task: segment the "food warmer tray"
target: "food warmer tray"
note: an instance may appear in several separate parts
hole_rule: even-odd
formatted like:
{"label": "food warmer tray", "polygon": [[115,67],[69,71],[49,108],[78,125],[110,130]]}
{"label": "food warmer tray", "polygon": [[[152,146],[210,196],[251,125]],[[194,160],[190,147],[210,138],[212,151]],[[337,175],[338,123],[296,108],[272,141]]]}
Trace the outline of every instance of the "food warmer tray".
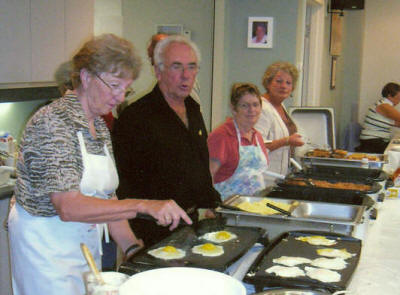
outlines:
{"label": "food warmer tray", "polygon": [[373,181],[378,182],[384,181],[388,179],[388,175],[385,171],[378,169],[367,169],[355,167],[350,167],[328,166],[318,166],[312,166],[306,168],[308,169],[303,170],[305,174],[310,175],[317,175],[323,177],[330,178],[328,179],[349,180],[364,181],[368,183]]}
{"label": "food warmer tray", "polygon": [[[340,158],[318,157],[309,156],[306,154],[301,158],[303,166],[307,166],[305,167],[316,165],[329,166],[352,167],[356,167],[361,168],[363,165],[362,160],[348,159]],[[380,154],[373,154],[363,153],[370,156],[374,156],[379,159],[376,161],[368,161],[368,169],[382,169],[384,164],[387,163],[387,159],[386,155]],[[350,152],[346,155],[359,154],[355,153]]]}
{"label": "food warmer tray", "polygon": [[[143,249],[136,254],[128,261],[121,264],[118,271],[131,275],[147,270],[165,267],[198,267],[223,272],[231,265],[247,252],[255,243],[260,242],[264,244],[268,243],[265,229],[259,228],[251,228],[245,227],[224,225],[224,227],[219,229],[231,232],[237,235],[237,238],[220,244],[224,249],[224,254],[216,257],[207,257],[199,254],[195,254],[190,251],[192,247],[200,244],[213,242],[202,239],[198,233],[192,226],[185,226],[178,229],[165,239],[148,248]],[[148,254],[147,251],[168,245],[173,246],[186,251],[186,256],[181,259],[165,260],[156,258]]]}
{"label": "food warmer tray", "polygon": [[347,190],[339,190],[329,189],[314,187],[286,186],[288,187],[275,187],[265,196],[269,198],[286,199],[291,199],[307,201],[320,202],[335,203],[355,205],[364,205],[367,209],[371,207],[375,204],[374,200],[369,196],[367,194],[355,191]]}
{"label": "food warmer tray", "polygon": [[[346,289],[358,264],[360,257],[362,244],[360,240],[349,236],[331,233],[316,231],[291,231],[282,234],[260,253],[250,268],[244,279],[245,282],[253,284],[258,292],[264,287],[276,287],[299,288],[322,290],[326,290],[332,293]],[[335,270],[341,274],[341,279],[339,282],[327,283],[307,277],[288,278],[280,277],[272,273],[268,274],[265,270],[272,266],[277,264],[273,263],[273,259],[283,256],[292,256],[303,257],[311,259],[315,259],[323,256],[318,255],[316,250],[320,248],[325,248],[346,249],[348,252],[356,255],[350,258],[346,259],[347,267],[342,270]],[[323,236],[329,239],[336,240],[337,244],[330,246],[316,246],[302,241],[296,240],[296,237],[303,236]],[[307,264],[296,265],[303,270]]]}
{"label": "food warmer tray", "polygon": [[[316,188],[321,190],[321,194],[325,190],[333,191],[337,191],[339,195],[343,191],[348,191],[356,193],[373,194],[378,192],[383,188],[380,184],[374,181],[366,179],[365,180],[347,179],[342,179],[328,178],[324,176],[316,174],[311,174],[299,172],[290,175],[284,179],[280,179],[276,180],[277,186],[284,188],[289,188],[293,187],[301,189],[308,188]],[[333,184],[337,183],[342,182],[365,185],[370,185],[370,189],[361,191],[356,189],[340,188],[327,188],[315,186],[313,185],[312,180],[320,180],[329,182]],[[296,184],[292,183],[288,183],[288,181],[306,181],[305,185]]]}
{"label": "food warmer tray", "polygon": [[348,235],[355,234],[362,230],[362,226],[365,224],[363,215],[366,210],[367,199],[357,196],[358,200],[356,204],[317,202],[292,198],[293,199],[275,198],[268,196],[268,200],[292,205],[291,217],[283,214],[265,215],[243,211],[235,207],[244,201],[255,202],[261,201],[262,197],[235,195],[227,198],[222,205],[215,210],[223,215],[227,220],[227,224],[238,226],[261,227],[267,230],[269,238],[272,239],[284,232],[292,230],[317,230],[340,233]]}

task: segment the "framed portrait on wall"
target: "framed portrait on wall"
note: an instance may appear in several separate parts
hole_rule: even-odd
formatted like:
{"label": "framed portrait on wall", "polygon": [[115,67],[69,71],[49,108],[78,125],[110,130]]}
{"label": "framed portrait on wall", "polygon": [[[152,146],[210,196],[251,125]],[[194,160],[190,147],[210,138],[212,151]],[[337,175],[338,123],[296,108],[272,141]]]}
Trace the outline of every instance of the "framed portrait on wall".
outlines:
{"label": "framed portrait on wall", "polygon": [[273,48],[273,17],[249,17],[248,22],[248,31],[247,48]]}

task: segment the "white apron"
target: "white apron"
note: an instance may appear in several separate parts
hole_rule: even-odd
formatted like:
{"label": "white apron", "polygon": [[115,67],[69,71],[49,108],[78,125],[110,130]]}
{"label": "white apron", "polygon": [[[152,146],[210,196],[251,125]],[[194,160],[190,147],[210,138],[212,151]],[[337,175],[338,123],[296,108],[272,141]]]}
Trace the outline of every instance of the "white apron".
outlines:
{"label": "white apron", "polygon": [[[48,217],[33,216],[16,203],[11,210],[9,218],[9,232],[12,272],[12,282],[14,295],[32,295],[45,294],[70,295],[85,294],[82,273],[89,270],[80,248],[80,243],[85,243],[94,256],[97,265],[101,267],[101,260],[99,242],[101,234],[95,224],[75,222],[62,222],[58,216]],[[88,154],[80,131],[78,135],[82,154],[83,173],[80,185],[80,189],[83,194],[97,197],[106,198],[108,194],[114,192],[118,185],[118,175],[113,161],[105,145],[105,156]]]}
{"label": "white apron", "polygon": [[[289,136],[289,132],[286,125],[282,119],[277,111],[269,101],[263,97],[262,100],[262,111],[259,119],[255,126],[256,130],[260,131],[263,137],[266,142],[278,139]],[[269,159],[269,169],[270,171],[285,175],[288,173],[289,162],[290,152],[290,146],[284,146],[268,153]],[[282,105],[284,108],[287,116],[289,116],[284,106]],[[272,184],[274,181],[268,181]]]}
{"label": "white apron", "polygon": [[268,184],[266,180],[267,176],[263,173],[268,170],[268,163],[264,153],[263,152],[257,137],[256,136],[257,145],[243,146],[241,144],[241,139],[240,132],[234,120],[234,123],[239,145],[239,162],[237,167],[232,176],[224,181],[214,184],[215,189],[220,193],[223,200],[232,195],[238,194],[243,195],[252,195],[266,188],[267,184]]}

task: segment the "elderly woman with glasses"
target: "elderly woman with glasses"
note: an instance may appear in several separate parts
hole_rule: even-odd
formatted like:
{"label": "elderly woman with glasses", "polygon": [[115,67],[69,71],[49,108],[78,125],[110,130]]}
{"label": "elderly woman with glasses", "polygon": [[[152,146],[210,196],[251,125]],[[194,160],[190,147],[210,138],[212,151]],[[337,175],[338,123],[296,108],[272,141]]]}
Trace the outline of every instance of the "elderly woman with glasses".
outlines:
{"label": "elderly woman with glasses", "polygon": [[163,225],[169,225],[165,217],[172,210],[179,212],[190,222],[186,214],[172,201],[140,200],[136,199],[117,200],[115,193],[119,181],[114,161],[109,131],[101,117],[124,100],[126,90],[138,76],[141,63],[130,42],[108,33],[87,42],[74,57],[72,78],[75,92],[68,94],[39,110],[28,122],[21,140],[19,159],[17,167],[18,177],[15,188],[16,203],[11,209],[8,222],[14,294],[59,294],[72,295],[85,293],[82,274],[89,269],[80,248],[81,243],[86,244],[99,267],[103,234],[107,241],[109,233],[128,256],[143,244],[130,229],[127,219],[136,217],[137,212],[149,213]]}
{"label": "elderly woman with glasses", "polygon": [[213,177],[214,186],[224,199],[234,194],[253,195],[265,189],[267,185],[266,179],[267,177],[266,172],[268,168],[268,155],[260,133],[254,129],[254,127],[261,113],[261,96],[258,89],[255,85],[248,83],[236,83],[232,86],[231,97],[231,109],[233,116],[220,126],[211,132],[208,138],[208,145],[210,156],[210,170]]}

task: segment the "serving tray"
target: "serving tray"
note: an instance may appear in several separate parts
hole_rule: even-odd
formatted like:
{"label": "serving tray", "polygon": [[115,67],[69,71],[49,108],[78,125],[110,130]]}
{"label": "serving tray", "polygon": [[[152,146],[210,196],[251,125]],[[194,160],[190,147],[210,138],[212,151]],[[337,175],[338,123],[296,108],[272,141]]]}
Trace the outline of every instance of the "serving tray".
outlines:
{"label": "serving tray", "polygon": [[[291,231],[283,234],[272,242],[269,247],[265,248],[258,256],[250,268],[244,279],[245,282],[252,284],[256,287],[256,291],[266,287],[279,287],[296,288],[323,289],[333,293],[342,290],[346,289],[358,264],[361,252],[361,240],[348,236],[333,233],[314,231]],[[350,258],[346,259],[347,267],[342,270],[335,270],[341,274],[341,279],[339,282],[327,283],[304,276],[305,277],[288,278],[280,277],[272,273],[270,274],[265,271],[267,268],[280,264],[273,263],[273,259],[283,256],[294,256],[312,259],[323,257],[317,254],[316,250],[321,248],[346,249],[348,252],[356,255]],[[337,244],[330,246],[316,246],[302,241],[296,240],[296,237],[303,236],[316,236],[325,236],[327,239],[336,240]],[[305,266],[312,266],[308,264],[296,265],[304,271]]]}
{"label": "serving tray", "polygon": [[[363,165],[362,160],[349,159],[341,158],[319,157],[308,156],[306,153],[302,158],[302,162],[304,166],[322,165],[327,166],[351,167],[356,167],[361,168]],[[377,157],[378,161],[368,161],[368,167],[366,168],[373,169],[382,169],[384,164],[387,163],[387,159],[385,155],[381,154],[372,154],[362,153],[364,154]],[[346,155],[359,154],[355,153],[350,152]]]}

